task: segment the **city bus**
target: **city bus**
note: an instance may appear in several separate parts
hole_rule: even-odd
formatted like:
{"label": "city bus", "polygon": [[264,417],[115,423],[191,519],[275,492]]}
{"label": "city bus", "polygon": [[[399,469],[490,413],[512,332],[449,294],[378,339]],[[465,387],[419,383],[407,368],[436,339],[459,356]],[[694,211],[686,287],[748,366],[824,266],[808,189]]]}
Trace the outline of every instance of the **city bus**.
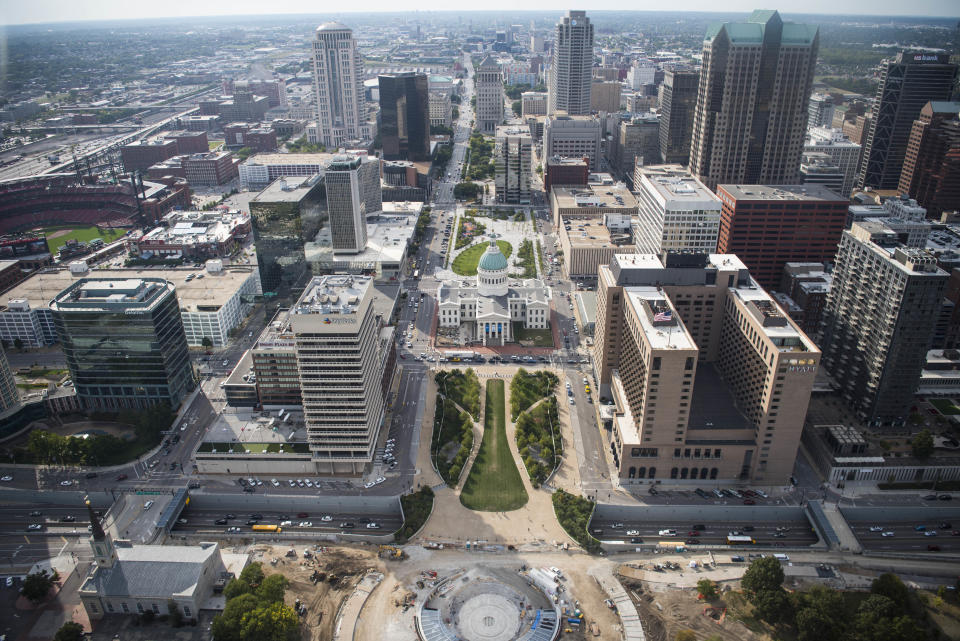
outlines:
{"label": "city bus", "polygon": [[749,536],[741,535],[729,535],[725,538],[728,545],[752,545],[756,543],[755,539]]}
{"label": "city bus", "polygon": [[413,279],[419,279],[420,275],[420,271],[418,269],[413,271]]}
{"label": "city bus", "polygon": [[277,525],[263,524],[256,524],[252,526],[252,531],[263,532],[275,532],[279,533],[283,530]]}

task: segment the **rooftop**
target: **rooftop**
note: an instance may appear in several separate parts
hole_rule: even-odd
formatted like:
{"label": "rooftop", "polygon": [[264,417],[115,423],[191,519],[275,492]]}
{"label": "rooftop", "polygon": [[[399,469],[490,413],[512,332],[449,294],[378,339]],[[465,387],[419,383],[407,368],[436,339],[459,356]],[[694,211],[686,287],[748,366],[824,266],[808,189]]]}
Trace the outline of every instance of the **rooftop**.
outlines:
{"label": "rooftop", "polygon": [[161,545],[146,545],[124,546],[119,541],[115,547],[119,563],[110,568],[94,567],[82,586],[81,591],[95,591],[102,597],[120,597],[192,595],[198,587],[205,565],[212,556],[220,554],[216,543],[203,543],[191,546]]}
{"label": "rooftop", "polygon": [[148,279],[138,278],[93,278],[87,277],[79,279],[55,296],[51,304],[54,309],[76,311],[100,310],[106,312],[114,312],[138,309],[148,310],[154,307],[166,293],[172,291],[172,286],[163,279],[155,278]]}
{"label": "rooftop", "polygon": [[683,349],[698,350],[697,346],[685,327],[663,291],[656,286],[624,287],[625,297],[636,313],[648,341],[653,349]]}
{"label": "rooftop", "polygon": [[308,177],[281,177],[271,183],[251,200],[251,202],[299,202],[323,178],[319,173]]}
{"label": "rooftop", "polygon": [[552,197],[560,209],[581,208],[605,208],[621,210],[626,209],[635,210],[637,206],[636,197],[622,184],[615,185],[592,185],[572,187],[552,187]]}
{"label": "rooftop", "polygon": [[332,161],[336,154],[328,153],[264,153],[260,154],[256,154],[248,158],[243,164],[248,165],[315,165],[324,167]]}
{"label": "rooftop", "polygon": [[[575,247],[601,247],[627,245],[632,245],[633,241],[632,236],[628,231],[612,236],[608,227],[598,219],[571,219],[564,222],[570,226],[570,230],[561,232],[568,236],[571,245]],[[622,242],[613,242],[617,235]]]}
{"label": "rooftop", "polygon": [[[216,273],[204,272],[201,268],[183,269],[154,269],[144,268],[96,270],[75,274],[68,269],[49,268],[33,274],[0,297],[0,311],[6,309],[7,300],[25,299],[32,308],[46,308],[58,294],[81,279],[93,278],[113,280],[146,279],[164,279],[173,284],[181,311],[215,311],[228,302],[238,289],[253,273],[257,266],[245,266],[227,267]],[[204,278],[195,277],[199,273],[203,274]],[[185,280],[190,276],[195,276],[189,281]]]}
{"label": "rooftop", "polygon": [[341,275],[315,276],[305,289],[303,294],[291,311],[295,315],[315,314],[348,316],[358,314],[360,310],[372,283],[372,278],[367,276]]}
{"label": "rooftop", "polygon": [[678,164],[669,164],[665,165],[655,165],[638,168],[642,184],[660,204],[669,208],[678,207],[685,209],[694,204],[701,208],[709,208],[718,210],[722,207],[718,197],[684,167]]}
{"label": "rooftop", "polygon": [[772,200],[795,201],[836,201],[847,203],[848,199],[843,198],[823,185],[817,184],[791,185],[744,185],[722,184],[717,187],[727,192],[730,196],[738,201],[768,201]]}

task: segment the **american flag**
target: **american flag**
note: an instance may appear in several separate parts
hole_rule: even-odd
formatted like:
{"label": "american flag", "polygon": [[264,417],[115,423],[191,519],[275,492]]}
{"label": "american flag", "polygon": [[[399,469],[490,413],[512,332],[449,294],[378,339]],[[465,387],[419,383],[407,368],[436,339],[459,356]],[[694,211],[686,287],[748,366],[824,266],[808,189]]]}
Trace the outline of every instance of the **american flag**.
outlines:
{"label": "american flag", "polygon": [[656,322],[664,321],[668,321],[672,320],[672,310],[665,310],[659,312],[654,315],[653,321]]}

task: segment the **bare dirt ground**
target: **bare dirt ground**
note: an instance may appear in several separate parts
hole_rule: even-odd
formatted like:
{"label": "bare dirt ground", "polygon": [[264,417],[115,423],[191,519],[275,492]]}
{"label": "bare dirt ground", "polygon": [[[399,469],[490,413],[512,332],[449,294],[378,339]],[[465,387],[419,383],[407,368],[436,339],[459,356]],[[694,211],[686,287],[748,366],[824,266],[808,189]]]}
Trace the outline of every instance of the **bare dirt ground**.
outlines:
{"label": "bare dirt ground", "polygon": [[[266,575],[278,573],[286,577],[290,583],[285,598],[287,605],[293,606],[298,597],[307,608],[307,613],[302,619],[304,623],[303,641],[328,641],[333,638],[333,628],[337,612],[345,599],[349,597],[364,574],[370,569],[383,569],[383,563],[377,558],[376,547],[363,546],[351,547],[340,546],[323,548],[309,560],[303,557],[305,546],[294,546],[297,556],[293,558],[284,556],[290,548],[285,546],[259,546],[254,554],[254,561],[261,561]],[[311,579],[315,570],[321,572],[324,579],[315,584]],[[274,566],[272,559],[279,559]]]}

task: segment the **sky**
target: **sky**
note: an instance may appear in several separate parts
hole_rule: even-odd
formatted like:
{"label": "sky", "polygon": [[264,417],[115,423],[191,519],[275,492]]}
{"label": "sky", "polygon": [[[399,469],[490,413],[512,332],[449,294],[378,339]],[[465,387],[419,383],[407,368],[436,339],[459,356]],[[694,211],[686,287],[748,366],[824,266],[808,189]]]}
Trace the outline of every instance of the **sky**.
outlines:
{"label": "sky", "polygon": [[[279,13],[321,14],[349,12],[339,3],[310,0],[272,0],[266,4],[261,0],[165,0],[161,2],[131,2],[127,0],[0,0],[0,24],[44,23],[83,20],[126,19],[142,18]],[[727,0],[720,4],[713,0],[672,0],[667,4],[657,2],[639,3],[634,0],[594,0],[585,4],[566,6],[547,0],[487,0],[469,6],[485,10],[544,10],[562,13],[569,9],[606,10],[652,10],[748,12],[756,8],[773,8],[785,13],[833,13],[875,15],[960,16],[960,3],[956,0],[846,0],[780,0],[779,4],[752,0]],[[393,0],[365,0],[357,10],[364,13],[401,10],[412,5],[421,10],[447,11],[456,6],[447,0],[418,0],[400,5]]]}

